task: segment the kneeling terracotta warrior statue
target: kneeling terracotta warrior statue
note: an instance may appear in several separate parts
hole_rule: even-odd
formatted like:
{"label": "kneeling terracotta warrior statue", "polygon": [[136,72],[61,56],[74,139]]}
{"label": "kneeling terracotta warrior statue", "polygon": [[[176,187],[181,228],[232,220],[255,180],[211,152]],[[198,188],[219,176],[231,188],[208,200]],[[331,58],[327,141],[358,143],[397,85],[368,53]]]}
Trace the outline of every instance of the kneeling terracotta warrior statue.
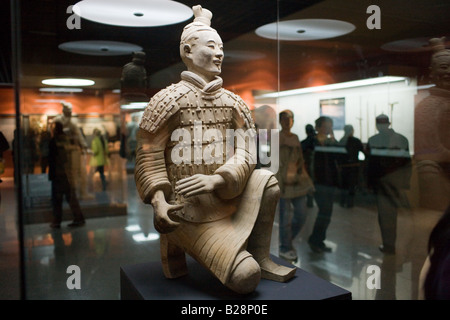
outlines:
{"label": "kneeling terracotta warrior statue", "polygon": [[[254,123],[248,107],[240,97],[222,87],[222,80],[219,76],[224,55],[222,41],[216,30],[210,27],[211,11],[194,6],[195,20],[184,28],[180,44],[180,55],[187,68],[181,75],[181,81],[162,90],[152,97],[141,119],[139,132],[135,171],[135,179],[138,191],[143,201],[154,206],[154,226],[161,235],[161,256],[164,273],[168,278],[174,278],[187,274],[185,252],[190,255],[219,279],[227,287],[238,293],[253,292],[262,278],[283,282],[293,277],[296,269],[279,265],[270,260],[270,244],[274,216],[280,192],[277,181],[269,170],[254,170],[256,163],[256,151],[247,144],[231,143],[225,139],[232,131],[238,140],[255,133]],[[232,152],[223,151],[223,145],[234,146]]]}

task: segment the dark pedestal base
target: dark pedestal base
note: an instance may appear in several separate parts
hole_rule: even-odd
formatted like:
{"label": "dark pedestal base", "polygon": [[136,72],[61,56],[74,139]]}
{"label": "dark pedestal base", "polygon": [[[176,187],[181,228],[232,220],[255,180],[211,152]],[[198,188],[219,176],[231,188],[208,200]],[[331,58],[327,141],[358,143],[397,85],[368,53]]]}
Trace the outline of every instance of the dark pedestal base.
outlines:
{"label": "dark pedestal base", "polygon": [[[334,299],[351,300],[352,293],[301,269],[297,268],[295,277],[286,283],[281,283],[262,279],[255,291],[246,295],[242,295],[235,293],[224,286],[211,274],[193,259],[187,255],[188,275],[175,279],[168,279],[164,276],[160,261],[126,266],[120,268],[120,288],[122,300],[209,300],[220,299],[243,300],[313,300]],[[289,265],[283,260],[273,256],[273,260],[280,264]]]}

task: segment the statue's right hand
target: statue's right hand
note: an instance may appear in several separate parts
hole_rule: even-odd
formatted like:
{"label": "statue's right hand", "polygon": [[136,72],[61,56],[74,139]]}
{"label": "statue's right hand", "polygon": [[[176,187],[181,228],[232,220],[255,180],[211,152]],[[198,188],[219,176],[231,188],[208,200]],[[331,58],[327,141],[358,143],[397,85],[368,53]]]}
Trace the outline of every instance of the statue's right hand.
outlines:
{"label": "statue's right hand", "polygon": [[160,198],[152,200],[152,205],[154,209],[154,224],[155,228],[158,232],[163,234],[165,233],[169,233],[175,230],[179,225],[179,223],[173,220],[169,217],[171,213],[181,209],[184,207],[182,204],[174,205],[167,203],[164,198]]}

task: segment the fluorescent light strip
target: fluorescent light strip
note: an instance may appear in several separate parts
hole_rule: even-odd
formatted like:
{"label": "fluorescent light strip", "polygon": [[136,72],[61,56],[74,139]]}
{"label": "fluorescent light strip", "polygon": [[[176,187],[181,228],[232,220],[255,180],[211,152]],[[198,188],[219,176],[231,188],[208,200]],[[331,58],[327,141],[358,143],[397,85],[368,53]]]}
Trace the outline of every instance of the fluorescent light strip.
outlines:
{"label": "fluorescent light strip", "polygon": [[34,101],[38,103],[60,103],[64,100],[52,99],[35,99]]}
{"label": "fluorescent light strip", "polygon": [[380,84],[389,83],[408,80],[404,77],[387,76],[383,77],[380,77],[360,80],[338,83],[320,86],[289,90],[271,93],[263,94],[254,98],[275,98],[279,97],[311,93],[317,92],[337,90],[341,89],[359,87]]}
{"label": "fluorescent light strip", "polygon": [[53,79],[48,79],[42,80],[42,83],[47,85],[62,86],[70,86],[68,87],[77,86],[90,86],[95,84],[95,82],[91,80],[86,79],[68,78],[55,78]]}
{"label": "fluorescent light strip", "polygon": [[53,92],[76,93],[83,92],[83,89],[81,88],[40,88],[39,91],[44,92]]}
{"label": "fluorescent light strip", "polygon": [[131,102],[133,103],[122,105],[121,104],[121,109],[141,109],[144,110],[148,103],[146,102]]}

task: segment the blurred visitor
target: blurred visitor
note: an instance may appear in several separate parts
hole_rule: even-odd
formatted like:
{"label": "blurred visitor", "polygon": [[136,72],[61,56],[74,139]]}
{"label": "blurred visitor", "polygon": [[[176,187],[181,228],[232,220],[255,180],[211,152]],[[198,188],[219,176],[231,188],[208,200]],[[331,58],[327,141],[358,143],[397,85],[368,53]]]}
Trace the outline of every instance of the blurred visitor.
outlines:
{"label": "blurred visitor", "polygon": [[354,129],[352,125],[344,125],[344,136],[340,140],[338,144],[346,148],[346,153],[341,157],[340,166],[340,175],[341,187],[340,204],[342,207],[353,208],[356,190],[359,180],[360,163],[359,158],[359,153],[364,151],[364,147],[360,139],[354,137]]}
{"label": "blurred visitor", "polygon": [[[279,203],[279,256],[289,261],[297,261],[298,257],[292,242],[302,229],[306,220],[306,194],[313,194],[314,186],[305,168],[301,144],[297,135],[291,132],[294,121],[294,113],[290,110],[283,110],[279,116],[279,121],[281,126],[279,146],[279,160],[280,165],[276,176],[278,181],[281,192]],[[293,215],[290,214],[290,206],[293,205]]]}
{"label": "blurred visitor", "polygon": [[90,166],[95,168],[95,172],[99,172],[100,177],[102,185],[102,190],[105,191],[107,184],[105,175],[104,171],[105,169],[105,165],[107,165],[108,161],[109,152],[107,143],[102,135],[101,131],[96,127],[93,132],[94,133],[94,137],[91,143],[91,149],[93,154],[90,160]]}
{"label": "blurred visitor", "polygon": [[44,173],[43,174],[47,172],[48,163],[49,151],[49,142],[51,138],[51,135],[49,131],[45,130],[43,130],[40,135],[39,146],[40,155],[40,159],[41,173]]}
{"label": "blurred visitor", "polygon": [[308,240],[311,250],[316,253],[331,252],[331,248],[327,246],[324,241],[326,238],[326,233],[331,220],[335,190],[338,184],[337,159],[338,155],[334,147],[338,147],[338,143],[334,136],[333,129],[333,121],[330,117],[322,116],[315,120],[315,127],[317,134],[314,138],[314,150],[312,158],[312,177],[315,188],[314,198],[318,207],[318,211],[312,233]]}
{"label": "blurred visitor", "polygon": [[397,232],[397,208],[409,208],[409,202],[404,191],[409,189],[412,170],[411,165],[411,159],[409,151],[409,143],[406,137],[397,133],[391,128],[388,116],[382,114],[376,117],[376,127],[379,133],[369,138],[367,146],[368,166],[368,186],[375,192],[378,211],[378,218],[382,239],[382,244],[379,248],[382,252],[391,254],[395,253],[395,247]]}
{"label": "blurred visitor", "polygon": [[[301,141],[302,150],[304,158],[305,163],[305,167],[307,171],[309,176],[311,176],[311,172],[312,154],[314,150],[314,138],[316,134],[316,132],[313,125],[308,123],[305,127],[305,131],[307,136],[305,139]],[[313,202],[314,198],[312,194],[308,194],[306,195],[307,199],[307,207],[312,208],[313,206]]]}

